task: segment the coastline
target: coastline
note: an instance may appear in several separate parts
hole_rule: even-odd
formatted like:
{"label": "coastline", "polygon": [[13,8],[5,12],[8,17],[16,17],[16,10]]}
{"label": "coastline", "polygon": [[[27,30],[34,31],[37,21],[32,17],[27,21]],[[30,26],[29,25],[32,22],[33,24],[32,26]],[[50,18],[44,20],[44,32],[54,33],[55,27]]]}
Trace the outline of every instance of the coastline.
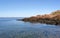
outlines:
{"label": "coastline", "polygon": [[60,20],[53,19],[43,18],[45,19],[41,18],[36,19],[38,18],[25,18],[23,19],[22,20],[22,21],[27,22],[36,23],[40,23],[49,24],[60,25]]}
{"label": "coastline", "polygon": [[42,15],[32,16],[28,18],[20,19],[22,20],[18,19],[18,21],[22,21],[35,23],[42,23],[49,24],[60,25],[60,10],[57,10],[57,11],[50,13],[52,14],[48,14]]}

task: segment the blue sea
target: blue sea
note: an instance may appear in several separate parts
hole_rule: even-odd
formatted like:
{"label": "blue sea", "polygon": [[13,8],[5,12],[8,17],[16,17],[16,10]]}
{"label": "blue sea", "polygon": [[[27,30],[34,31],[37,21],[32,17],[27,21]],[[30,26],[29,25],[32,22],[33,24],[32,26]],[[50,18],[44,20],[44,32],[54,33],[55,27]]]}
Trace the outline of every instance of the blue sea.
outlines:
{"label": "blue sea", "polygon": [[14,18],[16,17],[12,18],[14,17],[10,18],[6,17],[8,18],[0,18],[0,38],[60,38],[60,26],[58,25],[59,26],[46,24],[37,23],[33,23],[21,21],[17,21],[17,19],[23,19],[19,17],[20,18]]}

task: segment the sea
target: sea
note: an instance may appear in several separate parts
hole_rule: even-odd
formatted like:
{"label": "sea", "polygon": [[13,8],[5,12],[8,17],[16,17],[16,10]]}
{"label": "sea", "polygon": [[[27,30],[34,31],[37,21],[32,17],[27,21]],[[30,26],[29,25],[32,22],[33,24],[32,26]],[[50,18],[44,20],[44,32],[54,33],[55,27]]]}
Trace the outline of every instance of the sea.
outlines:
{"label": "sea", "polygon": [[27,22],[21,21],[16,20],[18,19],[24,19],[20,17],[0,17],[0,38],[60,38],[60,25],[51,25],[47,24],[35,23]]}

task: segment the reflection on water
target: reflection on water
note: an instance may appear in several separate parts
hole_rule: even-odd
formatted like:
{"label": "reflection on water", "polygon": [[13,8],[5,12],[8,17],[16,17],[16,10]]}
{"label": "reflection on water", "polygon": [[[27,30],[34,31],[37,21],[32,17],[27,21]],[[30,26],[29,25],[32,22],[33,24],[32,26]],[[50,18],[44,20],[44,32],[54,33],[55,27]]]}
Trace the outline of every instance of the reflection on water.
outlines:
{"label": "reflection on water", "polygon": [[0,38],[60,38],[60,26],[50,25],[43,24],[37,23],[34,24],[34,23],[25,22],[13,20],[7,21],[2,21],[4,20],[0,21]]}

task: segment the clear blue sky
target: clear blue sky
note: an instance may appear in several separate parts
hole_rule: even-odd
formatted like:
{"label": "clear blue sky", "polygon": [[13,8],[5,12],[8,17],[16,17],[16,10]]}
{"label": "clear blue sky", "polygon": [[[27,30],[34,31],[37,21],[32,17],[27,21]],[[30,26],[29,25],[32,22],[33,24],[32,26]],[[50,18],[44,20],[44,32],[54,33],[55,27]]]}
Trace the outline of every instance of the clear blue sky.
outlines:
{"label": "clear blue sky", "polygon": [[60,0],[0,0],[0,17],[27,17],[40,14],[44,14],[51,13],[51,12],[56,10],[60,10]]}

